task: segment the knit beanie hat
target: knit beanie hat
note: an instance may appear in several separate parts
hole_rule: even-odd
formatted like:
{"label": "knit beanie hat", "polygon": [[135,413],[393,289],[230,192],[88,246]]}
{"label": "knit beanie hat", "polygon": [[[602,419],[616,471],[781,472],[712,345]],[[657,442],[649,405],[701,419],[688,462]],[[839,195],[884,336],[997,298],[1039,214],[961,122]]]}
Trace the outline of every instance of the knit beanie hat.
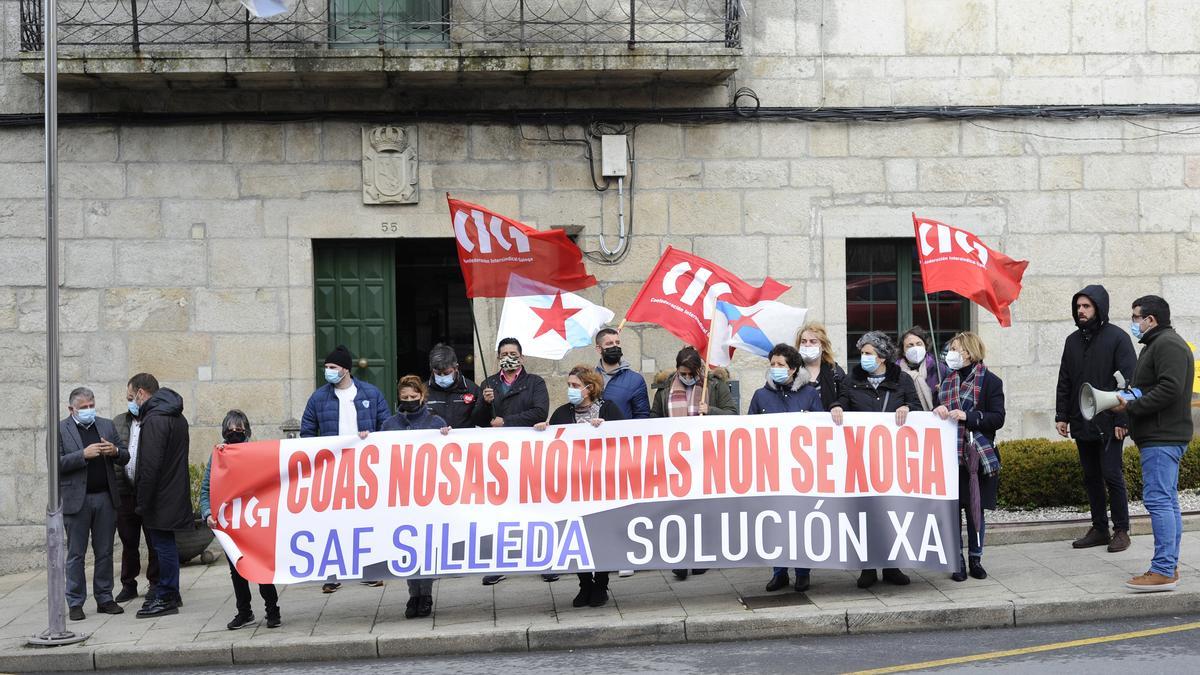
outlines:
{"label": "knit beanie hat", "polygon": [[343,345],[338,345],[335,349],[328,354],[323,363],[337,365],[348,370],[352,369],[352,356],[348,349]]}
{"label": "knit beanie hat", "polygon": [[881,362],[890,362],[895,358],[896,352],[896,348],[887,334],[881,331],[870,331],[863,335],[856,343],[856,348],[861,350],[864,345],[872,345],[876,351]]}

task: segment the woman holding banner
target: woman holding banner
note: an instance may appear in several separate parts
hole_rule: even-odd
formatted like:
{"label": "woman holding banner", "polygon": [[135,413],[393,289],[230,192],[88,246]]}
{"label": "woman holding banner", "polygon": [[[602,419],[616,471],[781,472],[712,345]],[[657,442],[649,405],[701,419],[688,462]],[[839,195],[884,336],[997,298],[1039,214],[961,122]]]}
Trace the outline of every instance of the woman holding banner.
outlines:
{"label": "woman holding banner", "polygon": [[[888,336],[881,331],[869,331],[855,343],[860,352],[860,362],[852,370],[840,391],[838,399],[830,411],[834,424],[842,425],[844,412],[894,412],[896,425],[903,426],[910,409],[920,409],[920,403],[911,378],[903,374],[894,361],[897,349]],[[882,575],[884,581],[898,585],[909,585],[910,578],[897,568],[885,568]],[[858,587],[865,589],[875,584],[878,579],[876,569],[866,569],[861,572],[857,582]]]}
{"label": "woman holding banner", "polygon": [[[766,383],[753,394],[747,414],[759,414],[824,411],[817,388],[809,386],[809,372],[804,368],[801,356],[794,347],[782,343],[777,345],[768,353],[769,363]],[[774,567],[772,577],[766,586],[766,591],[771,592],[782,589],[790,583],[786,567]],[[810,569],[796,567],[794,591],[803,592],[809,588]]]}
{"label": "woman holding banner", "polygon": [[[410,374],[400,379],[398,385],[398,396],[397,413],[385,421],[382,426],[381,431],[398,431],[438,429],[444,435],[448,434],[450,427],[442,418],[432,413],[427,404],[428,389],[425,383],[420,377]],[[432,592],[433,578],[408,579],[407,584],[410,596],[406,604],[405,619],[431,616],[433,604]]]}
{"label": "woman holding banner", "polygon": [[959,569],[950,577],[955,581],[965,581],[968,575],[977,579],[985,579],[987,574],[981,564],[985,527],[983,509],[996,509],[1000,457],[995,445],[995,434],[1005,423],[1005,404],[1002,380],[984,365],[985,347],[978,335],[964,331],[950,341],[945,360],[950,371],[938,390],[938,407],[932,411],[940,418],[958,420],[959,508],[967,513],[968,548],[969,568],[960,554]]}
{"label": "woman holding banner", "polygon": [[912,378],[922,409],[926,411],[932,410],[937,403],[937,394],[940,382],[945,373],[944,365],[939,362],[930,343],[929,336],[921,326],[913,326],[901,336],[900,341],[902,352],[895,361],[905,374]]}
{"label": "woman holding banner", "polygon": [[[592,366],[576,365],[568,374],[566,384],[567,403],[554,410],[548,423],[542,422],[533,426],[537,431],[544,431],[549,424],[558,425],[586,423],[596,428],[606,420],[620,420],[625,418],[614,403],[601,398],[604,388],[604,381]],[[600,607],[608,602],[609,572],[579,572],[578,576],[580,589],[572,603],[574,607]]]}
{"label": "woman holding banner", "polygon": [[[657,375],[653,386],[655,390],[651,411],[652,418],[693,416],[715,414],[738,414],[728,383],[728,372],[722,368],[707,369],[697,350],[690,346],[686,346],[677,353],[675,371],[663,371]],[[672,569],[674,575],[679,581],[686,580],[689,574],[689,569]],[[698,568],[690,571],[695,574],[704,574],[708,569]]]}
{"label": "woman holding banner", "polygon": [[836,402],[846,375],[845,371],[836,363],[831,341],[823,324],[816,322],[810,322],[802,327],[797,337],[796,348],[804,363],[810,385],[817,389],[820,395],[823,410],[829,410]]}

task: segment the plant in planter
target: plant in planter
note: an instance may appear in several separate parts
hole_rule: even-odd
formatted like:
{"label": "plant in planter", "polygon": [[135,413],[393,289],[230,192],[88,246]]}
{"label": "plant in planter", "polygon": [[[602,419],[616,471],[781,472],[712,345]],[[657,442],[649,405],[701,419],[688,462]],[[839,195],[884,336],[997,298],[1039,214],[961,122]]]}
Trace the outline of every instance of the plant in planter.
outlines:
{"label": "plant in planter", "polygon": [[216,555],[207,549],[214,538],[214,534],[201,517],[199,511],[199,498],[205,467],[200,465],[189,464],[189,476],[191,488],[191,498],[194,517],[192,530],[176,532],[176,544],[178,549],[180,564],[186,563],[199,556],[202,563],[209,564],[216,560]]}

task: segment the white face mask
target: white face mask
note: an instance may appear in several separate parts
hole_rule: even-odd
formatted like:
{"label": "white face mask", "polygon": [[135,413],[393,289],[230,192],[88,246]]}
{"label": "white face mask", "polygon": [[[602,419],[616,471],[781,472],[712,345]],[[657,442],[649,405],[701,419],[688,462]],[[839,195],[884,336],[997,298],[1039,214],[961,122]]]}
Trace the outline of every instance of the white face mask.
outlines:
{"label": "white face mask", "polygon": [[807,362],[815,362],[821,355],[821,349],[818,345],[801,346],[798,351],[802,358]]}
{"label": "white face mask", "polygon": [[965,366],[965,360],[963,356],[960,352],[951,350],[947,352],[945,361],[947,366],[952,370],[957,370]]}
{"label": "white face mask", "polygon": [[914,345],[906,350],[905,353],[906,360],[913,365],[919,365],[925,359],[926,353],[925,347],[917,345]]}

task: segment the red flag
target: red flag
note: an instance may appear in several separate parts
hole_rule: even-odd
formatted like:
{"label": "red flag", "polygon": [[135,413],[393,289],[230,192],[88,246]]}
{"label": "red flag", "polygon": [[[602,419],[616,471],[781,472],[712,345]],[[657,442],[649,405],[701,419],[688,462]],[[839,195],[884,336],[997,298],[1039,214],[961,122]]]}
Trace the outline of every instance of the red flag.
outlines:
{"label": "red flag", "polygon": [[580,249],[560,230],[541,231],[500,215],[480,206],[451,198],[447,195],[451,220],[457,243],[458,257],[466,285],[467,297],[506,297],[510,275],[517,274],[527,279],[535,280],[565,291],[574,291],[596,285],[598,281],[585,270]]}
{"label": "red flag", "polygon": [[706,350],[712,314],[716,300],[721,299],[737,305],[748,306],[763,300],[774,300],[790,288],[768,277],[760,288],[753,286],[721,267],[707,260],[673,248],[668,247],[633,302],[626,316],[627,321],[656,323],[702,353]]}
{"label": "red flag", "polygon": [[926,293],[941,291],[951,291],[964,296],[993,313],[1003,327],[1011,326],[1010,305],[1020,296],[1022,276],[1029,262],[1014,260],[985,246],[974,234],[934,220],[916,217],[914,212],[913,218],[923,285]]}

